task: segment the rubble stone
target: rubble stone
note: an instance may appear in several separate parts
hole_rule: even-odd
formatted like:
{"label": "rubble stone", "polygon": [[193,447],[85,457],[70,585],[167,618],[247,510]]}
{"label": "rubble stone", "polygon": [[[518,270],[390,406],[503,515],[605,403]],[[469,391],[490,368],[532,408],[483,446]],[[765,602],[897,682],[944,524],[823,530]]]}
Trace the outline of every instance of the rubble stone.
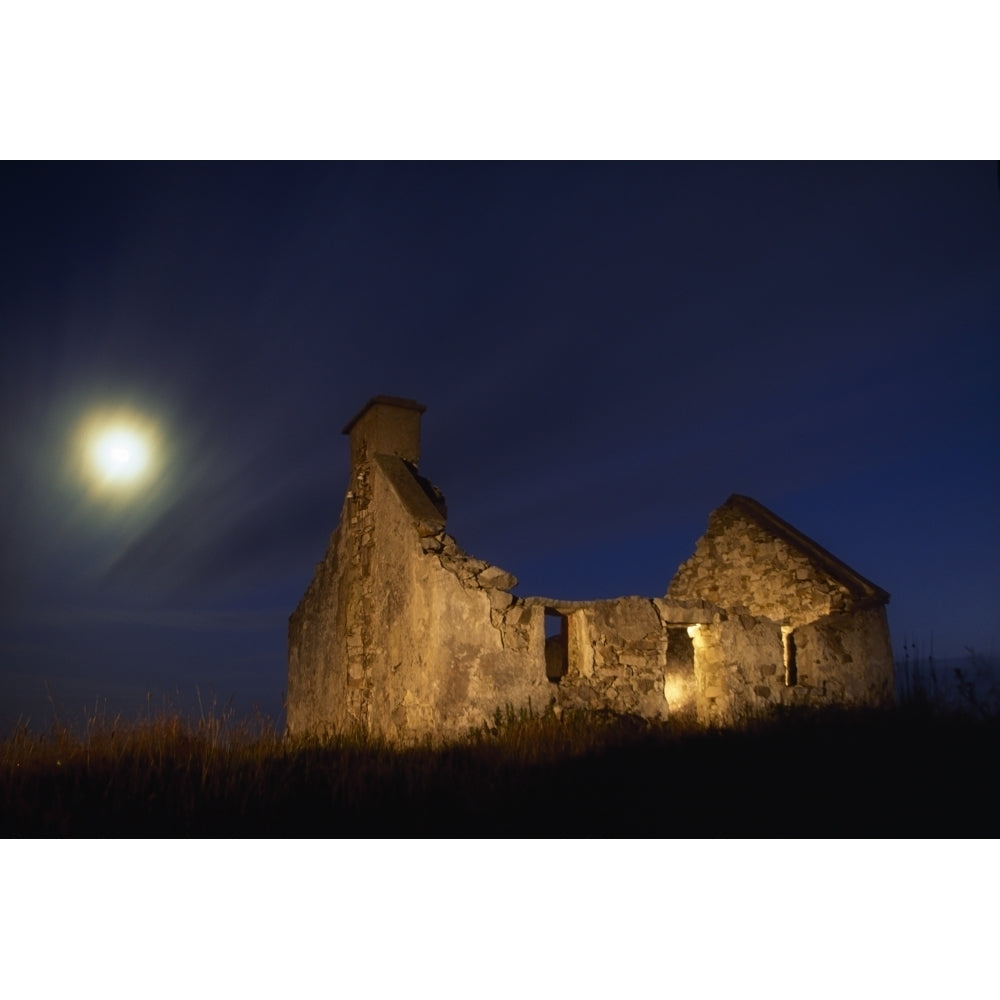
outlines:
{"label": "rubble stone", "polygon": [[495,566],[488,566],[479,572],[477,578],[479,585],[485,588],[494,588],[506,591],[515,588],[518,582],[515,576]]}

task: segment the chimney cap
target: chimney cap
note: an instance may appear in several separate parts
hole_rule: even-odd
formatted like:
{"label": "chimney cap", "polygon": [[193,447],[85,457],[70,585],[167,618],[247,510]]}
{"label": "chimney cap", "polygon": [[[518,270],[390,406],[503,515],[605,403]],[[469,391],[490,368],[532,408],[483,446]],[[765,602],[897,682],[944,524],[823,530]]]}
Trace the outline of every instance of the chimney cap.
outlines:
{"label": "chimney cap", "polygon": [[368,410],[377,405],[393,406],[398,408],[415,410],[421,414],[426,411],[426,406],[414,400],[405,398],[386,395],[377,395],[368,400],[365,404],[343,429],[342,433],[348,435],[356,424]]}

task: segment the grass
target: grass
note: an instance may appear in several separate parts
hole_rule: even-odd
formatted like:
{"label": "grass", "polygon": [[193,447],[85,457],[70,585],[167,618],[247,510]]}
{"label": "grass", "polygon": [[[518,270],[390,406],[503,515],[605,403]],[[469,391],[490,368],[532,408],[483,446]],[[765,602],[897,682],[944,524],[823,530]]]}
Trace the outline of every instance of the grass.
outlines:
{"label": "grass", "polygon": [[895,710],[786,711],[748,722],[736,730],[692,730],[609,716],[537,716],[508,710],[458,744],[397,749],[374,740],[286,740],[266,718],[238,719],[226,711],[190,721],[167,711],[132,721],[93,715],[80,732],[58,722],[42,735],[20,725],[0,743],[0,835],[15,837],[551,836],[997,836],[991,792],[996,785],[1000,745],[1000,711],[971,694],[964,706],[937,702],[915,690]]}

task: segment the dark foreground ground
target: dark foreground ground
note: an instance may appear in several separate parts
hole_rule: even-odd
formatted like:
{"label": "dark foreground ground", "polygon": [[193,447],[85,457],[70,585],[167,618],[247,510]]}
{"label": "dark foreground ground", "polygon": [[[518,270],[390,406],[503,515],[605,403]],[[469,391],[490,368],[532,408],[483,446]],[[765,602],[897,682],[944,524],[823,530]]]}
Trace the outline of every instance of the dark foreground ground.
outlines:
{"label": "dark foreground ground", "polygon": [[624,719],[508,718],[457,746],[400,751],[358,742],[289,745],[266,726],[211,719],[191,725],[170,716],[132,723],[92,721],[83,737],[58,728],[43,737],[17,730],[0,745],[0,834],[9,837],[372,837],[732,837],[995,837],[1000,830],[995,803],[1000,753],[1000,716],[996,712],[935,710],[923,704],[884,712],[800,712],[757,722],[741,731],[685,732]]}

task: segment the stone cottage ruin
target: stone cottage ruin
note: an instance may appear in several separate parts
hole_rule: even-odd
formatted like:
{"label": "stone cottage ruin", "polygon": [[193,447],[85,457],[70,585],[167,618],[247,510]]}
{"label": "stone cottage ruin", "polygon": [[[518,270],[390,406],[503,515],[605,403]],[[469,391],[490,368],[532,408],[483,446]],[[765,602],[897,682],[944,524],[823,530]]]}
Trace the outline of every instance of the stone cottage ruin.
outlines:
{"label": "stone cottage ruin", "polygon": [[443,494],[418,473],[421,403],[379,395],[368,402],[343,431],[350,437],[350,478],[339,524],[307,590],[289,622],[287,721],[290,734],[361,732],[395,741],[461,736],[509,706],[534,710],[603,709],[655,719],[685,718],[706,725],[732,723],[765,706],[805,703],[883,705],[893,700],[893,667],[885,607],[890,596],[751,498],[733,495],[710,516],[708,529],[661,598],[630,597],[585,602],[513,595],[515,576],[466,553],[447,532]]}

